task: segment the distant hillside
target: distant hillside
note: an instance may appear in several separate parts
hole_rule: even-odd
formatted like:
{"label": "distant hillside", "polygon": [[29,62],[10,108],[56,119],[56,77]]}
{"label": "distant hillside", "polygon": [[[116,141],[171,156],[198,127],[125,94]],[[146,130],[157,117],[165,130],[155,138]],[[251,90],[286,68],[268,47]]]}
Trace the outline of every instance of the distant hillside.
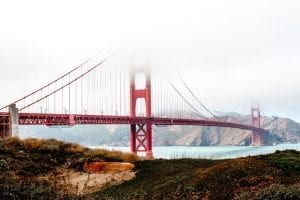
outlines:
{"label": "distant hillside", "polygon": [[[250,132],[248,131],[230,128],[209,127],[193,126],[170,126],[160,127],[154,126],[153,141],[155,146],[184,145],[196,146],[223,145],[250,145]],[[79,143],[83,145],[97,145],[120,146],[128,146],[129,140],[129,126],[119,125],[92,125],[88,126],[76,126],[68,128],[51,128],[43,126],[20,126],[21,137],[54,138],[66,141]],[[278,117],[268,117],[264,116],[262,119],[262,128],[269,130],[269,133],[263,136],[263,143],[269,145],[286,142],[295,143],[300,142],[300,124],[290,119]],[[217,113],[223,120],[231,122],[238,122],[246,124],[249,124],[250,120],[249,116],[236,113]]]}

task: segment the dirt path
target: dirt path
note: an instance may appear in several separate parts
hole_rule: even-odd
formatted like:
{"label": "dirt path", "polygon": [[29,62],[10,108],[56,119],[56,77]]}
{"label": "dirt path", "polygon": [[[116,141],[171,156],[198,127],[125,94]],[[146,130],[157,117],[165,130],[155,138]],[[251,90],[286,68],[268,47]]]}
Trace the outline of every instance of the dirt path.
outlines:
{"label": "dirt path", "polygon": [[39,177],[39,179],[46,180],[48,181],[58,188],[60,188],[65,191],[70,193],[77,194],[86,194],[98,191],[106,187],[114,185],[120,184],[125,181],[129,180],[135,177],[135,172],[130,170],[119,172],[113,172],[91,173],[79,172],[68,170],[59,170],[55,174],[47,175],[48,176]]}

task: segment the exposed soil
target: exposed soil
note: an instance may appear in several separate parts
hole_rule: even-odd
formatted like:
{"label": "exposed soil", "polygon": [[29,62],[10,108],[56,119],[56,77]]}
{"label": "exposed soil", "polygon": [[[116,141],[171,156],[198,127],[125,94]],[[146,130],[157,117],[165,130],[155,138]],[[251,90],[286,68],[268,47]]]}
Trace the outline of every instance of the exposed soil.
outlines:
{"label": "exposed soil", "polygon": [[64,170],[58,170],[54,173],[49,174],[41,176],[37,179],[41,180],[46,181],[54,185],[67,193],[70,193],[78,195],[84,195],[95,192],[100,190],[114,185],[118,185],[135,177],[135,173],[130,170],[119,172],[106,172],[92,173],[80,172],[72,170],[62,169]]}

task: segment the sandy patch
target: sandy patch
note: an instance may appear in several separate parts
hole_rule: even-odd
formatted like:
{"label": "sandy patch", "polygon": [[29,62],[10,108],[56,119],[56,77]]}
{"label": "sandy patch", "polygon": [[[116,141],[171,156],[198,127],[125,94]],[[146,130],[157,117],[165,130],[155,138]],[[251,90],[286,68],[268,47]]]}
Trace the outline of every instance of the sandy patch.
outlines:
{"label": "sandy patch", "polygon": [[46,180],[52,183],[55,187],[60,188],[65,191],[70,193],[77,194],[85,194],[95,192],[110,186],[120,184],[125,181],[129,180],[135,177],[135,172],[130,170],[119,172],[113,172],[91,173],[79,172],[68,170],[63,170],[50,175],[39,177],[39,179]]}

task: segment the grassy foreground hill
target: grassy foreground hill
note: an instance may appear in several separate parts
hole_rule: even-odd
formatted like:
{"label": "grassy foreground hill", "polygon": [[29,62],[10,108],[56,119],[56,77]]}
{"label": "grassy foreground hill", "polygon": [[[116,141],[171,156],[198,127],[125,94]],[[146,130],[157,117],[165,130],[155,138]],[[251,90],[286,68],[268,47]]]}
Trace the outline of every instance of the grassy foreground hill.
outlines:
{"label": "grassy foreground hill", "polygon": [[[139,160],[134,155],[117,152],[111,152],[103,150],[91,150],[75,144],[65,143],[55,140],[40,140],[34,139],[20,140],[15,137],[0,141],[0,199],[117,199],[240,199],[300,199],[300,152],[292,150],[278,151],[272,154],[244,158],[221,160],[183,159],[165,160],[161,159],[148,161],[144,160]],[[135,163],[135,178],[115,185],[109,185],[97,191],[76,194],[71,192],[56,182],[62,171],[70,170],[82,173],[82,166],[85,161],[123,161]],[[48,175],[53,179],[43,179]]]}
{"label": "grassy foreground hill", "polygon": [[131,154],[114,151],[110,151],[98,149],[95,150],[86,148],[76,144],[66,143],[52,139],[48,140],[29,139],[23,140],[16,138],[10,138],[0,141],[0,199],[6,200],[13,199],[76,199],[89,198],[83,193],[74,194],[70,188],[64,186],[68,183],[65,179],[70,178],[70,174],[81,176],[83,172],[83,166],[85,162],[96,161],[123,162],[133,162],[137,161],[137,157]]}
{"label": "grassy foreground hill", "polygon": [[226,160],[212,160],[190,159],[142,161],[136,163],[136,178],[117,186],[96,193],[96,197],[100,199],[198,199],[281,199],[300,199],[300,152],[289,150],[268,155]]}

